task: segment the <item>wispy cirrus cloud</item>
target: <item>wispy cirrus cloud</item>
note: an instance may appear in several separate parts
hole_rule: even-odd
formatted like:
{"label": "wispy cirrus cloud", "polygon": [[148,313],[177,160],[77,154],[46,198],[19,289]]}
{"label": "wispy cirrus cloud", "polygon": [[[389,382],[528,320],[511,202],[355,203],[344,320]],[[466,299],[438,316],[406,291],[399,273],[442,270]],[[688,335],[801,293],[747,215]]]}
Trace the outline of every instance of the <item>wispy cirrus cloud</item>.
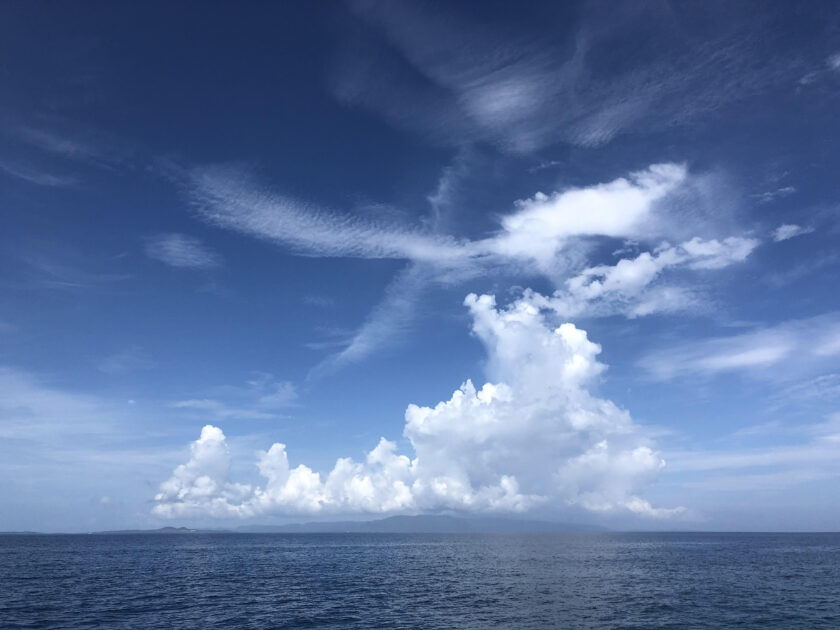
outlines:
{"label": "wispy cirrus cloud", "polygon": [[[410,265],[398,273],[386,289],[384,297],[374,308],[360,327],[350,335],[348,340],[341,343],[344,347],[318,364],[310,373],[310,378],[316,378],[349,363],[358,362],[387,343],[392,342],[409,331],[416,313],[418,300],[429,285],[433,276],[428,270],[414,264]],[[335,342],[326,342],[333,346]]]}
{"label": "wispy cirrus cloud", "polygon": [[97,161],[102,157],[102,151],[94,143],[69,135],[58,133],[49,129],[25,125],[15,125],[13,134],[44,151],[68,158]]}
{"label": "wispy cirrus cloud", "polygon": [[28,120],[9,120],[4,131],[8,137],[28,147],[36,150],[53,161],[62,161],[71,162],[78,166],[90,166],[111,171],[119,167],[129,167],[137,165],[141,152],[137,145],[129,143],[104,131],[101,127],[89,126],[61,118],[54,118],[47,121],[38,121],[33,124]]}
{"label": "wispy cirrus cloud", "polygon": [[140,370],[146,370],[154,367],[157,363],[144,351],[138,347],[131,347],[102,358],[97,364],[97,369],[105,374],[114,375],[123,374]]}
{"label": "wispy cirrus cloud", "polygon": [[[435,141],[460,146],[480,141],[490,142],[508,151],[526,154],[558,140],[584,146],[599,146],[630,129],[654,129],[686,122],[736,99],[748,97],[781,82],[793,83],[807,65],[794,54],[767,54],[766,39],[775,37],[770,16],[761,21],[731,8],[726,20],[717,19],[714,31],[695,32],[706,16],[704,8],[695,7],[692,29],[672,12],[653,5],[587,6],[570,25],[569,15],[552,18],[566,27],[565,36],[558,39],[556,31],[524,30],[512,24],[494,28],[461,14],[457,5],[433,11],[416,2],[395,3],[360,1],[349,3],[356,14],[382,36],[380,42],[372,42],[366,33],[340,54],[331,82],[338,100],[374,110],[393,124],[418,131]],[[630,62],[604,64],[619,39],[634,28],[644,33],[692,31],[692,37],[658,39],[669,42],[668,53],[641,48]],[[763,60],[759,69],[754,62],[758,55]],[[692,20],[687,11],[682,19]]]}
{"label": "wispy cirrus cloud", "polygon": [[[81,436],[107,435],[116,430],[106,411],[107,405],[94,396],[73,393],[46,383],[29,372],[6,366],[0,366],[0,442],[6,443],[10,440],[48,442]],[[67,418],[74,418],[72,423],[65,422]]]}
{"label": "wispy cirrus cloud", "polygon": [[754,378],[768,378],[774,380],[786,380],[796,378],[837,363],[840,358],[840,314],[832,313],[811,318],[795,320],[735,335],[682,343],[649,353],[638,363],[653,379],[664,380],[683,377],[710,376],[725,373],[742,373]]}
{"label": "wispy cirrus cloud", "polygon": [[765,192],[753,194],[752,197],[756,199],[761,203],[768,203],[793,195],[798,190],[793,186],[784,186]]}
{"label": "wispy cirrus cloud", "polygon": [[242,419],[247,420],[266,420],[278,418],[277,414],[260,409],[237,407],[215,399],[202,398],[200,399],[189,399],[177,401],[170,404],[170,408],[195,412],[202,418],[212,417],[218,420]]}
{"label": "wispy cirrus cloud", "polygon": [[[825,479],[840,478],[840,460],[837,456],[837,449],[840,444],[840,415],[834,413],[821,422],[794,425],[780,422],[773,422],[740,430],[730,437],[737,444],[727,449],[703,449],[667,452],[669,471],[673,477],[672,484],[685,489],[727,492],[761,491],[775,493],[787,488]],[[745,440],[754,441],[758,437],[771,441],[769,445],[741,447],[739,443]]]}
{"label": "wispy cirrus cloud", "polygon": [[669,234],[670,227],[667,208],[659,205],[668,195],[682,188],[689,180],[685,166],[677,164],[657,164],[602,184],[562,190],[549,195],[541,193],[515,203],[514,210],[501,218],[500,227],[494,235],[480,240],[459,239],[415,225],[396,222],[373,222],[350,214],[324,209],[277,192],[255,181],[250,174],[239,169],[222,167],[196,168],[188,175],[187,194],[200,217],[216,225],[276,242],[301,255],[324,257],[390,258],[414,261],[439,269],[481,264],[486,261],[496,264],[506,259],[517,263],[530,262],[543,270],[551,266],[556,255],[576,238],[593,237],[622,238],[654,238]]}
{"label": "wispy cirrus cloud", "polygon": [[[68,501],[80,507],[105,495],[143,504],[147,480],[165,475],[180,458],[180,449],[170,448],[160,441],[160,435],[143,411],[125,401],[80,391],[72,386],[13,366],[0,366],[0,477],[11,482],[0,484],[0,499],[4,505],[25,504],[40,496],[57,503]],[[7,526],[50,531],[86,528],[90,526],[45,521],[30,513],[4,513]],[[141,516],[141,523],[152,521]]]}
{"label": "wispy cirrus cloud", "polygon": [[7,175],[35,185],[51,188],[62,188],[71,187],[78,184],[78,180],[75,176],[57,175],[40,169],[36,169],[18,164],[14,164],[7,161],[0,161],[0,171]]}
{"label": "wispy cirrus cloud", "polygon": [[278,411],[297,405],[298,394],[294,385],[288,381],[277,380],[272,374],[258,373],[252,379],[246,382],[244,386],[226,386],[214,388],[205,396],[175,401],[169,404],[170,408],[184,411],[203,418],[210,416],[218,420],[270,420],[284,417]]}
{"label": "wispy cirrus cloud", "polygon": [[803,400],[840,399],[840,373],[828,373],[785,387],[774,395],[774,403],[778,406],[791,403],[798,403]]}
{"label": "wispy cirrus cloud", "polygon": [[805,86],[816,83],[822,79],[830,78],[833,74],[840,73],[840,53],[833,53],[826,58],[820,66],[806,73],[799,81],[801,85]]}
{"label": "wispy cirrus cloud", "polygon": [[219,166],[193,169],[188,176],[188,194],[199,215],[210,223],[278,243],[301,255],[334,257],[385,258],[438,261],[464,257],[470,253],[456,239],[435,235],[416,226],[383,223],[377,224],[362,218],[321,208],[316,205],[269,189],[253,180],[250,174],[239,169]]}
{"label": "wispy cirrus cloud", "polygon": [[[704,194],[682,164],[656,164],[608,182],[552,192],[517,201],[509,213],[500,217],[497,231],[481,239],[456,238],[421,223],[413,224],[393,218],[376,221],[351,214],[320,208],[258,184],[250,173],[231,167],[196,168],[185,173],[183,186],[198,216],[215,225],[275,242],[302,256],[384,258],[408,261],[408,266],[394,280],[380,303],[342,351],[326,360],[317,370],[360,359],[405,329],[411,319],[415,299],[433,282],[456,284],[483,274],[541,275],[574,294],[575,313],[605,314],[608,309],[585,307],[612,300],[616,305],[633,291],[636,309],[622,308],[617,311],[633,316],[677,310],[689,301],[690,292],[677,286],[653,286],[663,269],[681,267],[686,270],[719,269],[744,260],[759,242],[748,237],[693,238],[673,247],[662,243],[663,238],[680,235],[694,226],[707,230],[709,223],[686,217],[677,202],[676,211],[669,201],[672,195]],[[585,266],[594,239],[633,240],[655,247],[653,253],[642,253],[634,260],[621,260],[612,271],[609,265]],[[434,204],[444,203],[449,184],[444,180],[430,200]],[[642,284],[628,277],[648,266],[654,270]]]}
{"label": "wispy cirrus cloud", "polygon": [[168,233],[153,236],[146,239],[145,252],[148,257],[173,267],[196,269],[208,269],[221,266],[222,260],[220,256],[208,248],[196,237],[175,233]]}
{"label": "wispy cirrus cloud", "polygon": [[80,252],[50,244],[36,243],[28,243],[26,247],[15,252],[26,265],[30,271],[26,286],[69,291],[102,288],[131,279],[132,275],[116,269],[112,259],[105,264],[102,259],[94,259]]}

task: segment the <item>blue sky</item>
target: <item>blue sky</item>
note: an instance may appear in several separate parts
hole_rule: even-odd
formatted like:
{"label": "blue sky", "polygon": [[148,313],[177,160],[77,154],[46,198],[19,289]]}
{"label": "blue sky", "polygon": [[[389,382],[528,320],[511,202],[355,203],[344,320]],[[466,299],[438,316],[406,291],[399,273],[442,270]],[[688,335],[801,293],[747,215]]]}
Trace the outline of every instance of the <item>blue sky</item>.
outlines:
{"label": "blue sky", "polygon": [[9,2],[0,6],[0,213],[0,529],[85,530],[187,524],[219,526],[426,512],[501,514],[649,529],[837,529],[840,524],[840,300],[838,296],[840,41],[833,4],[632,3],[530,4],[526,12],[507,3],[307,3],[241,6],[222,3],[88,3],[80,5]]}

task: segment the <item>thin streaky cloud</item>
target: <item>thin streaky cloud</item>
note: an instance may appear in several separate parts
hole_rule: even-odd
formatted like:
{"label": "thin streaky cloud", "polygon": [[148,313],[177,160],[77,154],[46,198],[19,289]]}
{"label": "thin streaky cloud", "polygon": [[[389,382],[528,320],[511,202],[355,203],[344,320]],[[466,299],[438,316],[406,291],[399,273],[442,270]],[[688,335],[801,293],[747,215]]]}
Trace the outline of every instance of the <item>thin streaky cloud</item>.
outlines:
{"label": "thin streaky cloud", "polygon": [[14,128],[15,135],[44,151],[69,158],[89,160],[97,160],[102,157],[102,151],[93,144],[84,141],[59,134],[47,129],[23,125],[19,125]]}
{"label": "thin streaky cloud", "polygon": [[757,437],[769,438],[784,435],[784,443],[774,443],[761,447],[718,449],[702,449],[666,452],[669,470],[675,477],[673,484],[679,487],[731,492],[758,490],[773,491],[819,479],[840,478],[840,461],[837,457],[837,447],[840,442],[840,415],[834,413],[821,422],[802,424],[787,424],[776,421],[744,428],[731,436],[741,443],[747,440],[754,442]]}
{"label": "thin streaky cloud", "polygon": [[273,374],[260,372],[254,374],[252,378],[243,385],[228,385],[215,388],[195,397],[169,402],[169,407],[200,417],[210,416],[219,420],[275,420],[285,417],[278,411],[296,406],[298,402],[298,391],[292,382],[275,379]]}
{"label": "thin streaky cloud", "polygon": [[111,375],[119,375],[137,371],[150,369],[156,366],[156,362],[145,352],[140,347],[132,347],[107,356],[98,361],[97,368],[100,372]]}
{"label": "thin streaky cloud", "polygon": [[629,129],[654,129],[690,122],[702,114],[713,112],[726,102],[749,97],[801,75],[805,62],[794,55],[765,56],[759,70],[754,62],[774,33],[771,20],[735,15],[706,40],[688,36],[670,48],[668,54],[643,56],[636,65],[603,77],[596,60],[612,48],[619,24],[638,23],[667,33],[688,28],[673,20],[673,13],[650,6],[626,5],[620,11],[603,11],[595,6],[585,12],[575,34],[562,47],[545,34],[481,26],[461,15],[454,4],[448,11],[430,11],[415,2],[385,3],[359,1],[350,5],[363,20],[374,26],[393,49],[428,83],[402,85],[390,76],[403,74],[390,69],[380,53],[357,53],[362,58],[351,58],[343,51],[333,79],[333,89],[340,100],[374,110],[396,125],[411,128],[443,143],[489,141],[512,153],[529,153],[558,140],[586,147],[602,146]]}
{"label": "thin streaky cloud", "polygon": [[275,413],[256,409],[231,406],[222,401],[211,399],[204,398],[200,399],[189,399],[177,401],[170,404],[170,408],[196,412],[200,418],[210,416],[220,420],[270,420],[282,417]]}
{"label": "thin streaky cloud", "polygon": [[39,186],[61,188],[71,187],[78,184],[78,179],[74,177],[57,175],[43,171],[34,169],[3,161],[0,164],[0,171],[7,175],[27,182]]}
{"label": "thin streaky cloud", "polygon": [[326,358],[310,371],[309,379],[317,379],[347,364],[360,361],[384,346],[392,343],[410,330],[417,315],[417,304],[424,291],[431,282],[432,275],[429,270],[411,263],[407,268],[397,274],[386,289],[384,297],[375,307],[341,350]]}
{"label": "thin streaky cloud", "polygon": [[300,255],[329,256],[349,256],[363,258],[389,258],[440,261],[464,257],[464,247],[454,239],[436,236],[417,227],[410,227],[394,224],[375,224],[347,214],[339,214],[319,208],[315,205],[261,187],[241,170],[222,167],[194,169],[190,176],[188,192],[198,215],[215,225],[281,243]]}
{"label": "thin streaky cloud", "polygon": [[790,321],[736,335],[686,342],[651,352],[637,363],[652,379],[661,380],[701,376],[707,377],[725,373],[741,373],[750,377],[781,381],[800,378],[810,372],[840,363],[840,313],[830,313],[811,318]]}
{"label": "thin streaky cloud", "polygon": [[209,269],[222,266],[222,258],[206,246],[196,237],[175,233],[168,233],[149,237],[146,241],[145,251],[148,257],[176,268]]}
{"label": "thin streaky cloud", "polygon": [[768,203],[787,197],[796,193],[797,189],[793,186],[785,186],[773,190],[754,194],[751,196],[756,199],[761,203]]}
{"label": "thin streaky cloud", "polygon": [[19,256],[32,272],[27,285],[44,288],[69,291],[91,289],[125,281],[133,278],[131,274],[123,273],[113,269],[113,264],[108,264],[109,270],[97,270],[103,265],[97,261],[93,261],[76,251],[55,252],[52,246],[32,245]]}

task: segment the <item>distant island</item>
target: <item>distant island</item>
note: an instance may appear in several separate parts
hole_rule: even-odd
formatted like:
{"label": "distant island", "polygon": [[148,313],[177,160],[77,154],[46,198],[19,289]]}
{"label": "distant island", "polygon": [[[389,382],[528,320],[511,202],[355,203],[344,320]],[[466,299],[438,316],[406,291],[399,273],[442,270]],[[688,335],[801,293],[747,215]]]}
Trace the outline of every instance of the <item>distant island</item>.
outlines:
{"label": "distant island", "polygon": [[[112,530],[88,532],[92,535],[178,535],[218,533],[235,534],[279,533],[297,534],[306,533],[352,533],[453,534],[534,533],[592,532],[608,530],[595,525],[562,523],[546,521],[497,518],[461,517],[442,515],[418,515],[414,516],[395,516],[369,521],[340,521],[310,522],[282,525],[249,525],[226,529],[221,528],[215,529],[179,527],[165,527],[154,529],[138,529]],[[0,532],[0,535],[39,535],[41,532]]]}

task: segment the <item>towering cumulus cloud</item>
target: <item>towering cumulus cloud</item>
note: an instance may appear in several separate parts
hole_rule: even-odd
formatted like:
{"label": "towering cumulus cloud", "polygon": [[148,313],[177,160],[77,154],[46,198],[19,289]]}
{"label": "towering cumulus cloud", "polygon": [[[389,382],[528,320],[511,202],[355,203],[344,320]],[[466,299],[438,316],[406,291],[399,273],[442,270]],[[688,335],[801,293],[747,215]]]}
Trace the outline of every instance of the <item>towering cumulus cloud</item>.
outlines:
{"label": "towering cumulus cloud", "polygon": [[493,296],[469,294],[464,302],[473,317],[473,331],[486,347],[489,382],[477,389],[469,379],[448,399],[433,407],[407,406],[404,433],[414,452],[400,455],[394,442],[382,438],[362,463],[342,457],[325,476],[303,465],[290,467],[285,445],[276,443],[259,455],[257,466],[266,483],[258,487],[233,483],[228,478],[230,456],[223,432],[208,424],[191,447],[191,458],[161,485],[153,512],[164,517],[201,514],[248,517],[261,514],[412,513],[447,509],[492,512],[521,512],[545,504],[575,504],[594,511],[623,510],[650,516],[670,516],[682,510],[654,508],[639,495],[665,465],[623,409],[589,392],[605,368],[597,359],[601,347],[588,339],[586,332],[569,323],[552,325],[556,312],[542,307],[530,292],[504,309],[497,306]]}

